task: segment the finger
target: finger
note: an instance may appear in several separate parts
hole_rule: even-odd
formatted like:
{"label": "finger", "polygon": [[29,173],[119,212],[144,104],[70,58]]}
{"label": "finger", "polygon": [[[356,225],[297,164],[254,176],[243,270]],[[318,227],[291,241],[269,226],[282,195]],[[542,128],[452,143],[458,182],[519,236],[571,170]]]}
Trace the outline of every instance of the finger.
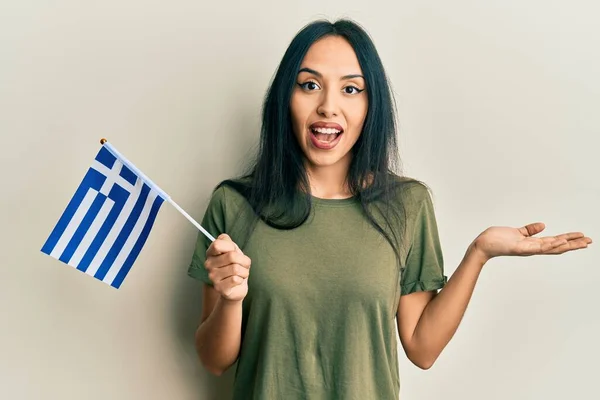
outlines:
{"label": "finger", "polygon": [[206,252],[207,256],[217,256],[224,253],[235,251],[236,245],[226,234],[222,234],[210,245]]}
{"label": "finger", "polygon": [[545,224],[541,222],[535,222],[537,223],[532,223],[518,229],[520,233],[524,236],[529,237],[541,232],[545,229]]}
{"label": "finger", "polygon": [[545,242],[552,242],[556,240],[561,240],[563,239],[569,241],[583,238],[584,239],[589,240],[590,243],[592,239],[585,237],[584,233],[578,232],[568,232],[570,233],[566,233],[554,236],[549,236],[541,238],[538,238]]}
{"label": "finger", "polygon": [[550,240],[542,241],[540,248],[540,252],[544,254],[557,254],[561,251],[563,246],[568,246],[568,242],[566,240],[562,239],[555,240],[554,238],[546,238]]}
{"label": "finger", "polygon": [[220,267],[212,268],[209,266],[207,269],[209,278],[214,282],[215,281],[221,280],[234,275],[238,275],[245,278],[249,276],[249,267],[242,265],[238,263],[232,263]]}
{"label": "finger", "polygon": [[572,240],[568,242],[570,250],[574,250],[578,249],[585,248],[591,243],[591,239],[584,237],[574,240]]}
{"label": "finger", "polygon": [[552,247],[550,248],[556,249],[564,247],[569,245],[569,241],[563,238],[555,238],[557,239],[553,241],[548,244]]}
{"label": "finger", "polygon": [[572,240],[582,238],[585,236],[582,232],[567,232],[569,233],[565,233],[555,236],[557,238],[569,240]]}
{"label": "finger", "polygon": [[553,246],[566,243],[569,241],[566,237],[556,236],[549,236],[547,237],[539,238],[540,241],[544,244]]}
{"label": "finger", "polygon": [[220,239],[224,240],[228,240],[232,241],[229,235],[225,233],[221,233],[218,237]]}
{"label": "finger", "polygon": [[591,239],[584,237],[583,233],[577,232],[570,232],[572,233],[567,233],[555,236],[551,236],[539,238],[543,243],[542,249],[545,250],[561,246],[567,243],[571,243],[576,240],[582,240],[588,243],[588,240],[591,241]]}
{"label": "finger", "polygon": [[579,239],[573,240],[568,241],[563,239],[561,245],[561,240],[557,240],[557,241],[553,243],[548,245],[550,248],[543,252],[549,254],[562,254],[568,251],[571,251],[586,248],[591,241],[584,237]]}
{"label": "finger", "polygon": [[242,253],[232,251],[216,256],[208,257],[205,263],[205,267],[208,269],[221,268],[231,264],[239,264],[246,268],[250,268],[251,264],[251,259],[247,256]]}
{"label": "finger", "polygon": [[245,279],[249,277],[249,269],[239,264],[231,264],[227,266],[220,269],[223,273],[224,276],[225,274],[225,278],[228,278],[232,276],[239,276]]}
{"label": "finger", "polygon": [[219,282],[225,281],[235,276],[239,277],[243,279],[248,278],[249,274],[249,270],[246,268],[238,264],[231,264],[224,267],[211,270],[208,274],[210,280],[215,284]]}

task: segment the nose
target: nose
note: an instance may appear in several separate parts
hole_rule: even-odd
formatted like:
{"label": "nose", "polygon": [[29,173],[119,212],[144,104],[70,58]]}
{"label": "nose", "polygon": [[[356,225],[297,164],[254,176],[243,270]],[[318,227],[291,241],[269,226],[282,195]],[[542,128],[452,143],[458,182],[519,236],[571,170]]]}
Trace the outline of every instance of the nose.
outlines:
{"label": "nose", "polygon": [[317,113],[322,116],[326,118],[331,118],[339,114],[338,102],[335,91],[327,90],[323,90],[321,100],[319,105],[317,109]]}

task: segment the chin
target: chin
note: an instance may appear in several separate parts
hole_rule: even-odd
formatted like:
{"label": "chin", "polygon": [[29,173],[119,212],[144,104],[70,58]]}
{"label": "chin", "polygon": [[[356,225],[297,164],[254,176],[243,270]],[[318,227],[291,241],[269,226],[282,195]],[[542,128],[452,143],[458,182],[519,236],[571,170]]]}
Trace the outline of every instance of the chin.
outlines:
{"label": "chin", "polygon": [[317,155],[309,153],[308,157],[304,156],[312,166],[319,167],[330,167],[338,164],[344,160],[345,156],[336,155],[336,154],[321,155]]}

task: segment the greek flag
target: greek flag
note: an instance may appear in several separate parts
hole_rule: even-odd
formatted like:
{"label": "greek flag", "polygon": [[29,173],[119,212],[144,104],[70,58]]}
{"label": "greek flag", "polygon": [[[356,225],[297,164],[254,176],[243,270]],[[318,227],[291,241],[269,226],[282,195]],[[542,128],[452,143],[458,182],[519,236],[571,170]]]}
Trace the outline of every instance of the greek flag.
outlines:
{"label": "greek flag", "polygon": [[92,164],[41,250],[42,252],[67,264],[114,287],[119,288],[145,244],[160,208],[165,200],[170,200],[168,195],[159,188],[111,146],[105,140]]}

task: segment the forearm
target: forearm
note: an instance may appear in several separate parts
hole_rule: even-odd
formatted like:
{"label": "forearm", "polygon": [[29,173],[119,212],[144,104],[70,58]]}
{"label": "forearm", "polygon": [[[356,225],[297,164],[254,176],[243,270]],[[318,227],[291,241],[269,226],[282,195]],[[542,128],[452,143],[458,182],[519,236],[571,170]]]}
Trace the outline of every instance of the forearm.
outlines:
{"label": "forearm", "polygon": [[206,368],[215,375],[219,375],[228,369],[237,359],[241,344],[242,306],[242,301],[230,302],[221,298],[220,297],[210,315],[198,328],[196,332],[195,339],[196,348],[201,361]]}
{"label": "forearm", "polygon": [[476,248],[473,243],[466,252],[462,261],[443,289],[427,304],[415,328],[411,342],[415,353],[415,358],[419,360],[421,364],[427,367],[431,366],[454,335],[463,317],[474,290],[475,285],[486,260]]}

